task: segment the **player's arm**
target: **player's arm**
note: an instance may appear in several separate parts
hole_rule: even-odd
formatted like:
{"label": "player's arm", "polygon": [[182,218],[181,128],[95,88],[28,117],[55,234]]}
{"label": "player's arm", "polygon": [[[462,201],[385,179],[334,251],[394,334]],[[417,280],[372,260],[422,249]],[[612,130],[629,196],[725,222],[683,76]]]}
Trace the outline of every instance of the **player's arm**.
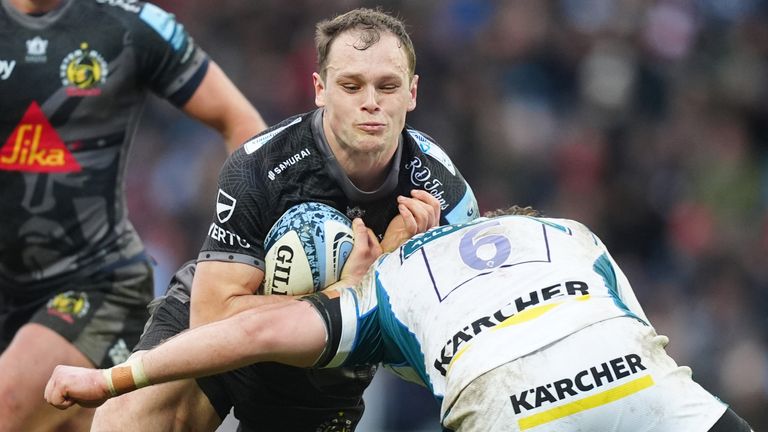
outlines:
{"label": "player's arm", "polygon": [[325,322],[309,302],[288,301],[244,312],[228,319],[199,327],[179,334],[153,349],[133,357],[129,362],[104,370],[63,366],[56,367],[45,389],[45,399],[57,408],[64,409],[76,404],[93,407],[101,404],[109,398],[146,386],[180,379],[200,377],[235,369],[252,363],[265,361],[278,362],[299,367],[313,366],[326,348],[327,333]]}
{"label": "player's arm", "polygon": [[245,311],[267,305],[286,302],[293,298],[289,296],[273,295],[269,296],[261,295],[254,295],[264,279],[264,270],[246,264],[217,261],[200,261],[197,265],[195,276],[193,282],[190,306],[190,328],[224,319]]}
{"label": "player's arm", "polygon": [[237,149],[243,142],[264,130],[267,126],[260,114],[237,88],[222,70],[215,62],[210,61],[205,75],[197,89],[183,107],[185,113],[219,131],[225,139],[229,154]]}

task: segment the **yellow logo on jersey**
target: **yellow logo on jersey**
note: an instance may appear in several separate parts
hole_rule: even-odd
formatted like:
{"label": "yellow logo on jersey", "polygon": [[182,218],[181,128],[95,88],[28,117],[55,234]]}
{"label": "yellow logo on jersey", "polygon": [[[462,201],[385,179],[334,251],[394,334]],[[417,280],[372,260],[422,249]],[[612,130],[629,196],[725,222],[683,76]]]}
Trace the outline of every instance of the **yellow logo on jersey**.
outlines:
{"label": "yellow logo on jersey", "polygon": [[60,66],[60,75],[63,85],[67,87],[67,94],[70,96],[92,96],[99,95],[101,92],[98,87],[105,82],[109,72],[107,63],[101,55],[96,51],[89,48],[88,43],[83,42],[78,49],[67,55],[63,60]]}
{"label": "yellow logo on jersey", "polygon": [[74,322],[74,318],[78,318],[83,316],[88,312],[90,305],[87,293],[85,292],[66,291],[57,295],[47,303],[47,309],[49,314],[58,316],[71,324]]}

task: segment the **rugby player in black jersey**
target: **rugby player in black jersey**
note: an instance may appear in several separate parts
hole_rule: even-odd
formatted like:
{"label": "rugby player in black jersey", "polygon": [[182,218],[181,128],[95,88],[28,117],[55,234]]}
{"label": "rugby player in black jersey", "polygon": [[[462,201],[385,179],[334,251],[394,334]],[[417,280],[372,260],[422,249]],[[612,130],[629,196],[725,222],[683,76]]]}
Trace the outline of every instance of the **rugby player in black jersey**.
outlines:
{"label": "rugby player in black jersey", "polygon": [[[476,218],[478,211],[474,194],[451,160],[430,137],[404,124],[407,112],[415,109],[418,83],[413,45],[400,20],[380,11],[357,9],[317,25],[318,71],[312,75],[318,109],[288,118],[247,142],[228,158],[220,174],[213,221],[196,262],[183,267],[172,282],[168,294],[153,306],[152,317],[136,350],[146,350],[182,330],[218,320],[267,303],[284,301],[286,297],[257,295],[264,278],[264,237],[272,225],[287,209],[300,202],[315,201],[325,203],[352,217],[360,216],[379,237],[396,214],[404,214],[413,232],[424,230],[436,224],[457,223]],[[188,380],[147,388],[113,399],[97,410],[93,430],[213,430],[233,407],[243,430],[276,431],[353,431],[363,413],[362,393],[374,375],[376,365],[315,371],[266,363],[195,381]]]}
{"label": "rugby player in black jersey", "polygon": [[127,156],[147,94],[154,92],[191,116],[220,131],[231,150],[266,127],[262,118],[213,61],[197,46],[173,16],[154,5],[136,1],[54,0],[0,0],[0,199],[3,203],[0,237],[0,431],[88,430],[93,410],[69,413],[49,409],[39,397],[54,366],[60,363],[90,367],[103,367],[124,361],[140,336],[148,314],[146,306],[153,296],[152,270],[140,239],[128,220],[123,187]]}

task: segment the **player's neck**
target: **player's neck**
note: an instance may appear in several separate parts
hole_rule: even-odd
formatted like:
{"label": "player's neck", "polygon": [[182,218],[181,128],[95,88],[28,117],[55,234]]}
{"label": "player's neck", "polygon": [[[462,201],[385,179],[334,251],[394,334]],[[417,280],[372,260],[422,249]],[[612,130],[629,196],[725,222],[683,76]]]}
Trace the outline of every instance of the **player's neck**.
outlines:
{"label": "player's neck", "polygon": [[351,146],[339,141],[338,137],[333,134],[329,126],[324,122],[324,132],[326,140],[337,161],[347,176],[358,189],[368,192],[377,190],[385,181],[391,169],[391,165],[398,148],[398,142],[380,146],[375,145],[367,148]]}
{"label": "player's neck", "polygon": [[377,190],[384,182],[387,176],[390,171],[394,153],[397,149],[397,145],[383,152],[373,153],[358,151],[347,149],[340,149],[331,144],[335,156],[340,165],[351,181],[358,189],[369,192]]}
{"label": "player's neck", "polygon": [[42,14],[48,12],[57,8],[68,0],[10,0],[10,4],[21,12],[27,14]]}

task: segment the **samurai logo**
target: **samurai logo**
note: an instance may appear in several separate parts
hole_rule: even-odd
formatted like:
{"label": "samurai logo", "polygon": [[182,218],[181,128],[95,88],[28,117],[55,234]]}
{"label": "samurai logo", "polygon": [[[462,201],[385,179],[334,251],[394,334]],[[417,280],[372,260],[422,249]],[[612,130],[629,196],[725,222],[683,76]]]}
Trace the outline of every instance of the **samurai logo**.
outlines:
{"label": "samurai logo", "polygon": [[90,49],[87,42],[82,42],[80,48],[67,55],[63,60],[60,66],[60,76],[63,85],[67,87],[67,94],[71,96],[93,96],[98,95],[102,92],[97,88],[105,82],[109,72],[107,63],[101,55],[94,50]]}
{"label": "samurai logo", "polygon": [[222,190],[220,188],[218,191],[216,208],[217,216],[219,222],[224,223],[228,221],[231,217],[233,213],[237,200]]}

